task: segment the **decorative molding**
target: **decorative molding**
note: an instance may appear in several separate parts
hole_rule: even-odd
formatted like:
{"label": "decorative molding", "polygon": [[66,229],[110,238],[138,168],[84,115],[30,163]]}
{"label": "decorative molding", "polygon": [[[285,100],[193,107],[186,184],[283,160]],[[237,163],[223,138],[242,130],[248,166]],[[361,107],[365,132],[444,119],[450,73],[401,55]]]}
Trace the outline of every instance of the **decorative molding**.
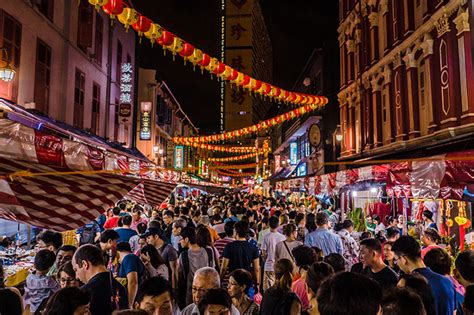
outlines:
{"label": "decorative molding", "polygon": [[363,78],[362,80],[362,84],[365,90],[367,90],[371,88],[371,81],[367,78]]}
{"label": "decorative molding", "polygon": [[388,0],[381,0],[379,4],[379,10],[382,15],[386,14],[387,12],[388,14]]}
{"label": "decorative molding", "polygon": [[379,82],[378,78],[373,78],[370,82],[372,89],[373,92],[380,92],[381,90],[381,84]]}
{"label": "decorative molding", "polygon": [[401,53],[397,53],[397,55],[396,53],[393,59],[393,68],[395,69],[402,65],[402,60]]}
{"label": "decorative molding", "polygon": [[349,39],[346,41],[346,45],[348,52],[349,53],[354,53],[355,51],[355,41],[353,39]]}
{"label": "decorative molding", "polygon": [[378,27],[379,17],[379,16],[378,12],[371,12],[368,17],[370,24],[371,28]]}
{"label": "decorative molding", "polygon": [[422,44],[420,45],[423,51],[423,56],[424,58],[428,56],[433,54],[433,47],[434,41],[429,33],[428,33],[424,35],[424,36]]}
{"label": "decorative molding", "polygon": [[356,44],[360,44],[362,41],[362,31],[361,29],[357,29],[355,32],[355,42]]}
{"label": "decorative molding", "polygon": [[444,7],[443,8],[443,13],[441,17],[437,20],[435,21],[434,25],[436,26],[437,30],[438,38],[439,38],[445,34],[450,31],[449,22],[449,17],[448,13]]}
{"label": "decorative molding", "polygon": [[345,35],[344,33],[340,33],[338,37],[340,47],[341,46],[345,43]]}
{"label": "decorative molding", "polygon": [[469,32],[470,31],[469,14],[467,9],[464,11],[460,9],[456,18],[454,18],[453,22],[455,23],[457,31],[457,35],[459,35],[465,32]]}
{"label": "decorative molding", "polygon": [[415,59],[415,54],[410,52],[411,51],[407,51],[407,52],[403,58],[403,60],[405,64],[407,69],[413,68],[417,68],[417,63]]}
{"label": "decorative molding", "polygon": [[392,70],[390,68],[390,64],[389,66],[388,64],[384,66],[382,74],[384,78],[384,84],[390,83],[391,82],[391,78]]}

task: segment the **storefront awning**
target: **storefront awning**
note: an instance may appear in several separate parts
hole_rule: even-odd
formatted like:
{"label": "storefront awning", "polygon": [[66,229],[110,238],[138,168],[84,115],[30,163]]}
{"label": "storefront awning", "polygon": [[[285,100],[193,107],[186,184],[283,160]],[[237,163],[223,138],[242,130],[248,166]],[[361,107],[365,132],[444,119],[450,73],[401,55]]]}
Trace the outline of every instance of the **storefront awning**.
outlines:
{"label": "storefront awning", "polygon": [[[113,173],[90,173],[76,174],[68,169],[9,159],[0,158],[0,217],[10,220],[18,221],[39,227],[61,231],[75,229],[94,219],[138,186],[145,185],[153,198],[153,202],[160,203],[165,199],[174,188],[175,184],[150,181],[132,177]],[[39,172],[44,175],[36,176]]]}

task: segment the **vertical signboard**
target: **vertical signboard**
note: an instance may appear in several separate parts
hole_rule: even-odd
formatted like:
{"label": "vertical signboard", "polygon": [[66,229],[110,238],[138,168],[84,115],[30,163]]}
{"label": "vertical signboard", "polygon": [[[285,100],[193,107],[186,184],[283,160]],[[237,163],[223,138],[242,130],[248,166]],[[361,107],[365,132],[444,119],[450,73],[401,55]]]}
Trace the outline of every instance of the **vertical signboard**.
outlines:
{"label": "vertical signboard", "polygon": [[298,148],[297,142],[291,142],[290,145],[290,165],[295,165],[297,164]]}
{"label": "vertical signboard", "polygon": [[151,140],[151,115],[152,103],[150,102],[141,102],[140,107],[141,111],[140,120],[140,140]]}
{"label": "vertical signboard", "polygon": [[120,87],[119,106],[119,116],[123,118],[127,118],[131,116],[132,93],[133,89],[133,69],[131,63],[122,63],[121,66]]}
{"label": "vertical signboard", "polygon": [[184,147],[182,146],[175,146],[174,159],[174,168],[178,170],[182,170],[184,166]]}

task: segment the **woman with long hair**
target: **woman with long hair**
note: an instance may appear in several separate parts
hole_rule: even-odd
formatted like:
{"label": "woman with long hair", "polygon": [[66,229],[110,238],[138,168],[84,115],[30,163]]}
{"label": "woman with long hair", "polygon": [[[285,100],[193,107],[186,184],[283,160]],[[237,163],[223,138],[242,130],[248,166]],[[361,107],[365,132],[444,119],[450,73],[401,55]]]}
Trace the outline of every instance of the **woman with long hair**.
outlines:
{"label": "woman with long hair", "polygon": [[86,291],[82,290],[77,287],[68,287],[62,289],[58,291],[52,295],[47,303],[46,308],[43,314],[46,315],[91,315],[89,308],[90,300],[90,293]]}
{"label": "woman with long hair", "polygon": [[157,250],[155,246],[149,244],[144,246],[143,246],[140,252],[140,258],[145,266],[151,278],[152,277],[159,276],[165,278],[163,279],[169,280],[169,275],[168,268],[164,260]]}
{"label": "woman with long hair", "polygon": [[205,226],[201,225],[197,228],[196,233],[196,240],[199,247],[203,248],[207,248],[211,250],[213,254],[213,260],[217,270],[219,271],[220,269],[219,254],[217,250],[214,246],[212,242],[212,238],[209,230]]}
{"label": "woman with long hair", "polygon": [[249,292],[253,287],[253,281],[251,273],[244,269],[236,269],[230,274],[229,279],[227,290],[232,300],[233,305],[238,309],[241,315],[259,315],[259,308],[255,302],[249,298]]}
{"label": "woman with long hair", "polygon": [[274,265],[275,278],[276,280],[273,286],[269,288],[265,293],[264,291],[262,302],[260,306],[261,310],[261,315],[280,314],[300,314],[301,310],[301,302],[295,293],[291,291],[294,264],[288,259],[279,259]]}

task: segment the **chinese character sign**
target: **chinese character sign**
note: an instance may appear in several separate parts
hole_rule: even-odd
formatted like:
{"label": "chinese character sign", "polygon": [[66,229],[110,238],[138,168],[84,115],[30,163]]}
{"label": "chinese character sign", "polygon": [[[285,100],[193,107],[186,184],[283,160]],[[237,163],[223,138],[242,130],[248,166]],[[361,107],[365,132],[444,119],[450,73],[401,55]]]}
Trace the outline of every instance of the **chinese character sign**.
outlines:
{"label": "chinese character sign", "polygon": [[182,146],[175,146],[175,152],[174,157],[175,155],[174,168],[178,170],[179,170],[183,169],[184,165],[184,147]]}
{"label": "chinese character sign", "polygon": [[295,165],[297,164],[298,146],[296,142],[291,142],[290,145],[290,165]]}
{"label": "chinese character sign", "polygon": [[151,140],[151,102],[142,102],[140,108],[141,108],[140,123],[140,140]]}
{"label": "chinese character sign", "polygon": [[120,87],[119,106],[119,115],[122,117],[130,117],[131,113],[131,105],[133,101],[132,95],[133,89],[133,69],[131,63],[122,63],[121,66]]}

